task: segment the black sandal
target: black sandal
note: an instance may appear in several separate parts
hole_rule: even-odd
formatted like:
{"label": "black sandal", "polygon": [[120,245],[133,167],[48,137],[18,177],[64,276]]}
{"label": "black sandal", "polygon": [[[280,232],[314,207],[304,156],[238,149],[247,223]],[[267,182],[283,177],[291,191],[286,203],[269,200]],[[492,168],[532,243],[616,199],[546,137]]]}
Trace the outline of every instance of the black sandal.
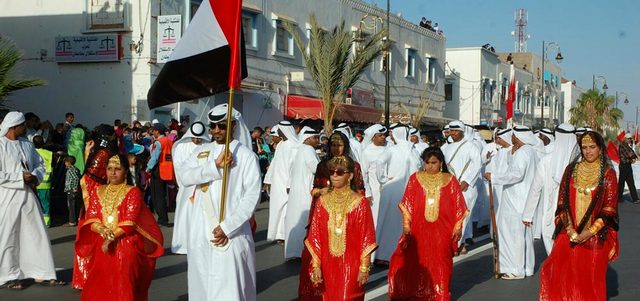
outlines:
{"label": "black sandal", "polygon": [[60,286],[64,286],[68,284],[66,282],[61,280],[52,279],[50,280],[45,280],[38,282],[39,281],[34,281],[35,284],[48,287]]}
{"label": "black sandal", "polygon": [[0,284],[0,289],[6,288],[9,289],[16,290],[20,290],[24,289],[20,280],[11,280],[13,281],[9,281],[1,285]]}

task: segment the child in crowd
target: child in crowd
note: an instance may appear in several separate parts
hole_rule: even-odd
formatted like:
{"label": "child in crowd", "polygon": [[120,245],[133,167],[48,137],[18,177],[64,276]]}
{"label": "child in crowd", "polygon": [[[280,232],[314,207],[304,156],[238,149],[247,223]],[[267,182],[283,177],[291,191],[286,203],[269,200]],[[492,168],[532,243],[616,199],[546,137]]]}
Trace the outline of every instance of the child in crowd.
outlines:
{"label": "child in crowd", "polygon": [[76,226],[78,218],[78,212],[76,206],[79,198],[80,192],[80,172],[78,168],[74,165],[76,160],[74,156],[67,156],[64,161],[66,169],[65,184],[64,191],[67,197],[67,204],[69,212],[69,219],[68,226]]}

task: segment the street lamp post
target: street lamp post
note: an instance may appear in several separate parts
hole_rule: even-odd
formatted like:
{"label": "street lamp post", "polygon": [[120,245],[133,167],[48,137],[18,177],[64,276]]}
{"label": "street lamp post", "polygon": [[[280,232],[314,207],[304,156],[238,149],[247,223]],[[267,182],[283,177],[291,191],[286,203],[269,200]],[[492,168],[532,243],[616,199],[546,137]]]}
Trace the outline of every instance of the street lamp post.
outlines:
{"label": "street lamp post", "polygon": [[606,95],[606,91],[608,88],[608,86],[606,82],[606,77],[599,75],[593,75],[592,85],[592,89],[595,90],[596,90],[596,81],[599,80],[603,80],[604,83],[602,87]]}
{"label": "street lamp post", "polygon": [[551,47],[555,47],[558,51],[555,59],[559,64],[563,59],[560,49],[560,45],[556,42],[550,42],[545,44],[545,42],[543,39],[542,46],[542,58],[541,91],[542,95],[541,104],[541,108],[540,113],[541,111],[540,123],[541,127],[544,127],[544,117],[545,95],[545,63],[547,52],[547,48]]}
{"label": "street lamp post", "polygon": [[620,92],[616,91],[615,102],[615,108],[618,108],[618,104],[619,96],[621,97],[623,94],[625,97],[624,104],[628,104],[629,103],[628,99],[628,95],[626,93],[622,92]]}
{"label": "street lamp post", "polygon": [[387,0],[386,21],[386,34],[384,54],[385,68],[385,107],[384,111],[385,117],[385,127],[389,128],[390,122],[390,114],[389,110],[390,104],[390,69],[389,62],[390,42],[389,38],[390,34],[390,0]]}

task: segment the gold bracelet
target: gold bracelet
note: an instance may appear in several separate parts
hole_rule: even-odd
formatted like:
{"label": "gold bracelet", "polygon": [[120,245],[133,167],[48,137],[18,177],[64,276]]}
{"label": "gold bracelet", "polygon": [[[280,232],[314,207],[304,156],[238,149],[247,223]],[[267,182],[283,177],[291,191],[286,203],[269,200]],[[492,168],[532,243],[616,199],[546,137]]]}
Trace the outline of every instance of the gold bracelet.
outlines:
{"label": "gold bracelet", "polygon": [[361,265],[359,268],[360,272],[365,273],[369,273],[370,269],[370,265]]}
{"label": "gold bracelet", "polygon": [[598,232],[598,229],[597,229],[593,226],[592,226],[588,228],[588,231],[593,235],[591,236],[595,236]]}

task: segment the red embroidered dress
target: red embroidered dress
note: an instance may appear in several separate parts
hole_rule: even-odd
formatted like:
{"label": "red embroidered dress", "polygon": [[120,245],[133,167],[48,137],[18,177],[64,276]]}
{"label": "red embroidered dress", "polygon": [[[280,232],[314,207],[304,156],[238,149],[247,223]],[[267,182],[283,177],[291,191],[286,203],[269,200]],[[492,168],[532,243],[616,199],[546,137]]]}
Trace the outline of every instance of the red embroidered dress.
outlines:
{"label": "red embroidered dress", "polygon": [[[83,221],[79,226],[75,247],[76,253],[80,258],[91,258],[90,264],[87,269],[87,276],[82,293],[82,300],[103,300],[107,301],[122,300],[147,300],[148,289],[152,279],[157,257],[161,256],[163,252],[163,236],[152,214],[144,204],[140,190],[136,187],[123,184],[116,188],[115,193],[106,193],[108,185],[97,186],[90,192],[89,204]],[[92,231],[90,226],[94,223],[100,223],[113,230],[120,228],[126,233],[110,244],[108,252],[104,253],[101,249],[103,239],[99,234]]]}
{"label": "red embroidered dress", "polygon": [[453,240],[454,233],[461,230],[462,223],[468,212],[458,181],[448,174],[439,173],[432,176],[421,170],[412,175],[409,180],[402,200],[399,206],[403,216],[403,226],[405,234],[401,236],[396,250],[391,258],[388,275],[389,283],[389,295],[392,300],[450,300],[450,285],[453,268],[453,256],[457,248],[457,241]]}
{"label": "red embroidered dress", "polygon": [[[577,185],[569,166],[565,171],[560,187],[556,217],[556,235],[552,250],[549,256],[542,265],[540,278],[541,284],[539,298],[544,301],[557,300],[569,301],[600,300],[606,300],[606,275],[608,264],[617,258],[619,248],[617,231],[618,227],[618,217],[617,178],[614,170],[608,167],[605,169],[604,184],[585,188]],[[580,244],[572,243],[566,229],[569,224],[578,234],[584,229],[590,229],[594,224],[599,229],[596,234]]]}
{"label": "red embroidered dress", "polygon": [[370,260],[369,256],[377,247],[372,215],[368,200],[359,194],[353,192],[347,197],[341,197],[334,191],[320,197],[316,203],[305,243],[312,257],[311,266],[308,271],[302,271],[302,273],[311,273],[313,267],[320,267],[322,274],[322,283],[314,288],[323,299],[332,301],[347,300],[364,300],[364,286],[359,286],[358,279],[359,269],[365,259],[368,266]]}

